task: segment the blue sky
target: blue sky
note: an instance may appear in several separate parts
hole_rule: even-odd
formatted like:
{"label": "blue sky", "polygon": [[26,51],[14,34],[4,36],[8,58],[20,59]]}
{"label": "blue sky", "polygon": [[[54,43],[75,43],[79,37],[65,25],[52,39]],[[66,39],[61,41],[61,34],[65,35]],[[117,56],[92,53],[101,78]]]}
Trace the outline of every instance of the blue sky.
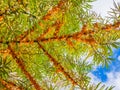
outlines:
{"label": "blue sky", "polygon": [[120,48],[118,49],[114,49],[113,52],[112,58],[116,59],[110,63],[108,68],[106,67],[104,67],[100,66],[96,68],[97,69],[92,72],[92,73],[103,82],[109,81],[108,80],[107,73],[110,73],[111,71],[120,72]]}
{"label": "blue sky", "polygon": [[[115,86],[114,90],[120,90],[120,48],[118,49],[113,49],[113,54],[112,56],[115,60],[111,63],[110,64],[108,68],[100,66],[96,67],[90,74],[92,78],[92,82],[95,83],[102,82],[108,86],[112,85]],[[93,7],[92,10],[96,12],[98,14],[99,14],[104,18],[109,14],[106,12],[110,11],[110,8],[113,8],[113,0],[98,0],[96,2],[92,3]],[[120,2],[120,0],[114,0],[116,2]]]}
{"label": "blue sky", "polygon": [[115,60],[110,64],[108,68],[100,66],[96,67],[95,70],[93,70],[91,74],[92,78],[92,82],[95,83],[102,82],[108,86],[112,85],[117,87],[114,88],[114,90],[120,90],[120,48],[118,49],[113,49],[113,55],[112,56]]}

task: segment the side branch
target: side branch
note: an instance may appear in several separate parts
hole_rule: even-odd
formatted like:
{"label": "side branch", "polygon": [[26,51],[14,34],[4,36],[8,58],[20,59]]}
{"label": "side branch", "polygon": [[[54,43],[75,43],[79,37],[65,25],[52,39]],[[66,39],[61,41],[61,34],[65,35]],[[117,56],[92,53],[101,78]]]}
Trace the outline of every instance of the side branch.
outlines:
{"label": "side branch", "polygon": [[72,84],[78,85],[76,81],[67,73],[69,72],[66,72],[62,65],[53,57],[46,51],[48,50],[45,50],[43,46],[38,42],[37,41],[39,48],[41,48],[45,54],[50,60],[58,70],[64,74],[64,76],[72,82]]}
{"label": "side branch", "polygon": [[[53,7],[45,16],[43,16],[42,20],[45,20],[43,21],[48,20],[49,20],[51,16],[55,15],[54,14],[59,12],[64,3],[64,0],[60,0],[57,6]],[[18,37],[14,38],[17,39],[15,40],[20,39],[22,42],[23,38],[24,40],[26,36],[30,33],[34,32],[34,30],[36,27],[34,24],[33,27],[29,30],[26,31]],[[42,23],[41,22],[38,23],[41,27]],[[45,33],[46,33],[46,32],[45,31]]]}
{"label": "side branch", "polygon": [[[117,21],[119,22],[115,22],[114,24],[107,24],[104,26],[100,28],[103,30],[110,31],[115,29],[120,28],[120,21]],[[95,23],[93,24],[95,29],[99,29],[99,24],[97,23]]]}
{"label": "side branch", "polygon": [[51,28],[55,28],[55,32],[54,32],[53,36],[57,36],[58,33],[63,23],[58,20],[52,25],[52,26],[47,28],[47,30],[45,30],[43,34],[40,35],[39,39],[44,38],[48,33],[49,35],[49,32],[53,29]]}
{"label": "side branch", "polygon": [[25,90],[21,87],[19,87],[14,84],[15,83],[5,81],[4,79],[0,78],[0,83],[8,89],[11,90]]}
{"label": "side branch", "polygon": [[[81,38],[84,34],[84,36],[88,35],[91,35],[96,33],[98,32],[92,31],[86,31],[87,27],[86,29],[86,26],[83,26],[82,30],[79,32],[77,32],[73,34],[59,36],[55,36],[48,38],[43,38],[45,37],[41,38],[41,36],[31,42],[37,43],[35,42],[39,41],[44,42],[48,42],[56,40],[60,41],[63,40],[72,39],[72,38],[79,41],[87,43],[95,43],[95,40],[92,38]],[[113,29],[119,28],[120,26],[120,22],[116,22],[116,23],[111,25],[112,24],[109,24],[101,28],[103,30],[104,30],[108,31],[109,29],[109,31]],[[15,43],[28,43],[32,41],[28,40],[27,40],[20,42],[20,40],[6,41],[0,40],[0,43],[3,44],[7,44],[12,42]],[[94,26],[95,29],[99,29],[99,27],[97,23],[95,23]],[[118,32],[120,31],[115,31]],[[24,36],[23,34],[22,36]],[[109,27],[110,26],[110,29]]]}
{"label": "side branch", "polygon": [[10,45],[8,45],[8,49],[9,49],[11,54],[14,59],[16,59],[16,62],[21,69],[25,75],[30,81],[32,83],[36,90],[42,90],[41,86],[37,83],[28,71],[27,71],[25,66],[23,62],[22,63],[22,59],[18,58],[17,55],[13,50]]}
{"label": "side branch", "polygon": [[[83,39],[81,36],[83,35],[76,33],[72,35],[66,35],[58,36],[47,38],[39,38],[39,37],[35,40],[34,40],[31,42],[37,43],[38,41],[45,42],[56,41],[54,40],[59,41],[66,40],[71,38],[72,39],[78,40],[79,41],[88,43],[93,42],[95,43],[94,39],[90,38]],[[32,40],[21,41],[23,42],[20,41],[15,40],[11,41],[5,41],[7,42],[0,41],[0,43],[7,44],[12,42],[13,43],[30,43],[31,41]],[[93,40],[93,41],[92,42],[92,40]]]}
{"label": "side branch", "polygon": [[63,6],[65,1],[64,0],[60,0],[57,6],[54,7],[41,19],[45,20],[49,20],[51,16],[60,11],[60,10]]}

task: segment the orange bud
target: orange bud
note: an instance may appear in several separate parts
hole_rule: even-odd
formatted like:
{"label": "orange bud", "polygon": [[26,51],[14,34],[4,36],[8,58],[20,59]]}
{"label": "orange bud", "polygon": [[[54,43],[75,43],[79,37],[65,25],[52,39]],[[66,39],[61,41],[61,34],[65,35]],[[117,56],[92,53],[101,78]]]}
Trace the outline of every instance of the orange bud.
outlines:
{"label": "orange bud", "polygon": [[3,16],[0,16],[0,21],[4,20],[3,19]]}

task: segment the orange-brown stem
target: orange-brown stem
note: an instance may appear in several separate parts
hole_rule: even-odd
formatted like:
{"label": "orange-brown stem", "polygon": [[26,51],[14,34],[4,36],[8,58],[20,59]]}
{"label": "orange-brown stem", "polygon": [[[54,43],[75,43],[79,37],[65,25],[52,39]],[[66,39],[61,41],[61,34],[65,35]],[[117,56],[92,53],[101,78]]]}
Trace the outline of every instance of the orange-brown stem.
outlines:
{"label": "orange-brown stem", "polygon": [[117,22],[113,24],[108,24],[101,28],[104,30],[109,30],[114,29],[120,26],[120,22]]}
{"label": "orange-brown stem", "polygon": [[52,58],[52,54],[51,56],[47,51],[48,50],[45,50],[43,46],[38,42],[37,41],[39,48],[41,48],[45,54],[50,60],[58,70],[62,72],[66,78],[70,80],[72,83],[73,84],[77,85],[77,82],[70,76],[68,72],[66,72],[62,65],[53,57]]}
{"label": "orange-brown stem", "polygon": [[46,37],[44,36],[46,35],[51,31],[53,27],[55,28],[55,32],[53,36],[56,36],[59,31],[61,26],[63,25],[61,25],[62,23],[58,20],[50,27],[48,27],[48,29],[44,31],[44,33],[40,35],[39,39]]}
{"label": "orange-brown stem", "polygon": [[57,20],[55,24],[56,28],[56,29],[53,36],[57,36],[59,32],[61,27],[63,24],[64,23]]}
{"label": "orange-brown stem", "polygon": [[[72,38],[76,40],[82,41],[83,41],[84,43],[85,40],[85,42],[88,41],[88,38],[83,40],[83,39],[80,38],[82,35],[92,34],[96,33],[93,31],[86,31],[86,27],[85,29],[86,26],[83,26],[82,30],[79,32],[77,32],[71,35],[70,34],[68,35],[56,36],[48,38],[42,38],[38,37],[35,41],[34,39],[33,42],[41,41],[42,42],[47,42],[57,40],[59,41],[68,39]],[[15,43],[19,43],[21,42],[16,40],[10,41],[6,41],[0,40],[0,43],[7,44],[12,42]],[[120,22],[118,22],[112,25],[111,26],[115,28],[118,28],[120,26]],[[28,43],[32,41],[29,40],[27,40],[22,42],[20,43]],[[102,27],[103,30],[107,30],[107,24],[106,26]],[[94,24],[95,28],[99,28],[97,24],[98,23]],[[89,40],[90,41],[93,39]],[[108,26],[109,26],[109,25],[108,24]],[[105,29],[105,27],[106,27],[106,28]],[[92,42],[93,42],[93,41],[92,40]]]}
{"label": "orange-brown stem", "polygon": [[[49,20],[52,15],[54,15],[55,11],[56,13],[59,12],[60,9],[63,5],[64,1],[62,0],[60,0],[60,1],[57,6],[53,7],[45,16],[43,16],[42,20]],[[18,37],[14,39],[18,40],[16,39],[20,38],[21,42],[28,34],[33,32],[35,28],[35,25],[33,25],[32,29],[26,31]],[[38,23],[41,27],[42,23],[41,22]]]}
{"label": "orange-brown stem", "polygon": [[[57,40],[58,41],[65,40],[72,39],[83,42],[88,43],[94,43],[92,42],[96,43],[94,39],[92,38],[87,38],[83,39],[82,36],[83,35],[84,35],[84,33],[80,33],[78,32],[72,35],[68,34],[70,35],[67,35],[57,36],[49,38],[45,38],[39,39],[39,38],[35,41],[48,42]],[[87,35],[87,33],[85,34],[86,35]]]}
{"label": "orange-brown stem", "polygon": [[0,23],[3,19],[3,16],[0,16]]}
{"label": "orange-brown stem", "polygon": [[24,33],[14,39],[20,38],[20,42],[21,41],[30,33],[34,32],[34,29],[30,29],[30,30],[24,32]]}
{"label": "orange-brown stem", "polygon": [[64,3],[64,0],[60,0],[57,6],[54,7],[41,19],[45,20],[49,20],[51,16],[60,11]]}
{"label": "orange-brown stem", "polygon": [[[82,42],[84,42],[84,41],[87,42],[88,41],[88,39],[82,39],[81,36],[85,34],[86,35],[86,33],[79,33],[78,31],[77,33],[71,35],[70,33],[69,35],[55,36],[55,37],[50,37],[50,38],[41,38],[39,37],[36,40],[33,40],[34,43],[36,43],[37,41],[41,41],[41,42],[50,42],[50,41],[54,41],[57,40],[57,41],[61,41],[61,40],[74,39]],[[31,42],[31,40],[22,41],[22,42],[14,40],[13,41],[6,41],[6,42],[0,41],[0,43],[7,44],[12,42],[12,43],[30,43]],[[91,40],[89,42],[91,42]],[[90,39],[90,38],[89,39]]]}
{"label": "orange-brown stem", "polygon": [[5,81],[4,79],[0,78],[0,83],[5,87],[10,90],[25,90],[21,87],[19,87],[14,84],[15,83]]}
{"label": "orange-brown stem", "polygon": [[66,40],[66,41],[69,46],[72,47],[74,46],[71,40],[69,39]]}
{"label": "orange-brown stem", "polygon": [[[42,19],[43,20],[49,20],[51,16],[55,14],[56,13],[58,13],[62,6],[63,6],[64,2],[63,0],[60,0],[57,6],[53,7]],[[54,33],[56,34],[60,29],[60,25],[61,26],[59,21],[56,21],[55,24],[52,25],[52,27],[56,26],[56,28],[57,32]],[[51,27],[50,27],[39,37],[41,38],[45,36],[51,29]],[[41,27],[43,25],[40,21],[39,24]],[[27,36],[26,34],[24,37]],[[59,22],[59,23],[58,24],[58,22]]]}
{"label": "orange-brown stem", "polygon": [[31,82],[35,88],[37,90],[42,90],[41,86],[37,83],[28,71],[27,71],[22,59],[18,58],[17,55],[11,47],[12,46],[8,45],[8,49],[9,49],[11,54],[14,59],[16,59],[16,62],[21,69],[22,71]]}
{"label": "orange-brown stem", "polygon": [[[120,27],[120,21],[117,22],[113,24],[107,24],[104,26],[100,28],[103,30],[110,31]],[[99,26],[98,25],[100,24],[96,23],[94,25],[95,28],[99,29]]]}

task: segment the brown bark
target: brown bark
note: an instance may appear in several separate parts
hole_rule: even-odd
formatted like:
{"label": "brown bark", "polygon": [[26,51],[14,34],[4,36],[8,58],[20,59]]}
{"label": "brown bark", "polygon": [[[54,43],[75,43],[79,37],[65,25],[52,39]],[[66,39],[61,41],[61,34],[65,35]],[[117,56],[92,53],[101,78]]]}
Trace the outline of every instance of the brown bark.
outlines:
{"label": "brown bark", "polygon": [[14,84],[15,83],[5,81],[4,79],[0,78],[0,83],[5,87],[10,90],[25,90],[21,87],[19,87]]}
{"label": "brown bark", "polygon": [[[47,42],[57,40],[59,41],[68,39],[72,38],[80,41],[83,41],[84,42],[85,40],[86,43],[88,41],[88,37],[86,40],[84,39],[84,41],[83,40],[82,38],[80,38],[82,35],[93,34],[97,33],[93,31],[87,31],[85,27],[87,26],[83,26],[82,30],[79,32],[77,32],[71,35],[72,34],[59,36],[55,36],[48,38],[41,38],[41,36],[39,37],[35,40],[33,40],[33,41],[35,44],[38,40],[42,42]],[[117,22],[113,24],[108,24],[101,28],[102,30],[106,30],[107,31],[109,27],[109,30],[115,29],[120,27],[120,22]],[[0,40],[0,43],[5,44],[12,43],[10,42],[16,43],[20,43],[20,42],[20,40],[16,41],[18,40],[9,41],[6,41]],[[95,30],[96,29],[100,28],[99,27],[96,22],[94,25]],[[25,40],[27,41],[22,41],[21,43],[27,43],[32,42],[29,40]],[[21,37],[26,37],[27,33],[27,32],[23,34],[21,34]],[[92,40],[91,38],[90,42]],[[94,41],[93,39],[92,43]],[[120,31],[115,31],[118,32]]]}
{"label": "brown bark", "polygon": [[117,22],[113,23],[115,24],[108,24],[103,27],[102,26],[102,30],[104,30],[109,31],[113,29],[113,30],[119,27],[120,27],[120,21]]}
{"label": "brown bark", "polygon": [[25,66],[23,62],[22,63],[23,60],[17,57],[17,55],[13,50],[9,44],[8,47],[9,51],[10,49],[10,53],[15,60],[16,58],[16,62],[22,71],[25,75],[30,81],[35,88],[37,90],[42,90],[41,86],[37,83],[28,71],[27,71]]}
{"label": "brown bark", "polygon": [[47,57],[48,55],[48,57],[53,64],[54,64],[55,68],[56,68],[61,72],[63,73],[66,78],[72,82],[72,84],[78,85],[77,84],[77,82],[70,76],[68,72],[66,72],[63,66],[53,57],[46,51],[48,50],[45,50],[43,46],[38,42],[37,41],[39,48],[41,48],[44,52]]}
{"label": "brown bark", "polygon": [[64,4],[65,0],[60,0],[57,6],[53,7],[42,19],[45,20],[49,20],[50,19],[53,14],[54,16],[54,14],[59,12]]}
{"label": "brown bark", "polygon": [[[64,2],[64,0],[60,0],[57,6],[54,7],[49,11],[48,12],[45,16],[43,16],[42,20],[46,21],[50,19],[50,17],[54,15],[54,14],[59,12],[61,7],[63,6]],[[19,39],[21,42],[24,38],[25,40],[25,36],[26,38],[28,34],[34,32],[34,30],[36,27],[34,24],[33,27],[29,30],[26,31],[18,37],[14,38],[17,40]],[[37,23],[41,26],[43,25],[41,22]],[[47,32],[46,30],[45,34]]]}

